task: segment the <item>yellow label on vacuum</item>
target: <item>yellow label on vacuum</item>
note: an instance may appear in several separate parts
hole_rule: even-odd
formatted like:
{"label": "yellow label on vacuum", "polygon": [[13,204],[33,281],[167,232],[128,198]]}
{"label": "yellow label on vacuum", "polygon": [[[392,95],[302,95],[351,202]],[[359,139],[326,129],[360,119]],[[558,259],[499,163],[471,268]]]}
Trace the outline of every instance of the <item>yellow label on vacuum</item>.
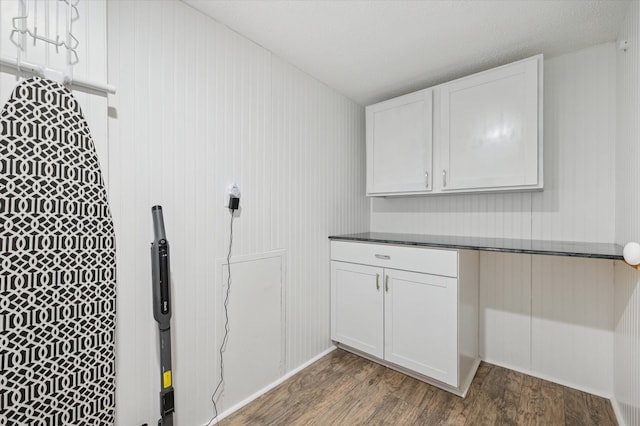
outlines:
{"label": "yellow label on vacuum", "polygon": [[163,377],[164,384],[164,388],[167,388],[171,386],[172,384],[172,379],[171,370],[167,370],[169,371],[164,372]]}

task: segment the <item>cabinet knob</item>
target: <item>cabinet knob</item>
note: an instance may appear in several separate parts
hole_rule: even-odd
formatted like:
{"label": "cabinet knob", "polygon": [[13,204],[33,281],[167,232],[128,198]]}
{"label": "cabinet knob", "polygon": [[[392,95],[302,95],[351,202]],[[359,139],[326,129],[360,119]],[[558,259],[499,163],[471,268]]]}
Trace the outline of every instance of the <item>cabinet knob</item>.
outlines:
{"label": "cabinet knob", "polygon": [[443,169],[442,174],[442,179],[443,187],[446,187],[447,182],[446,179],[446,170]]}

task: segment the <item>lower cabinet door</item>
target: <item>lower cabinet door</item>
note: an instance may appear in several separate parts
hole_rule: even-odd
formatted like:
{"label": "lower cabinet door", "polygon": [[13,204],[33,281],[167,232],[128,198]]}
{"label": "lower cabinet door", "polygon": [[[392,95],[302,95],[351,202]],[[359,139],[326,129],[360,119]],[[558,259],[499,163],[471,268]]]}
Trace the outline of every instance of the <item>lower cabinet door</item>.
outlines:
{"label": "lower cabinet door", "polygon": [[457,280],[453,278],[405,271],[386,269],[384,279],[385,301],[385,345],[384,356],[386,360],[453,386],[458,386],[457,326]]}
{"label": "lower cabinet door", "polygon": [[384,343],[383,288],[383,269],[370,266],[333,261],[331,261],[331,339],[379,358],[383,358]]}

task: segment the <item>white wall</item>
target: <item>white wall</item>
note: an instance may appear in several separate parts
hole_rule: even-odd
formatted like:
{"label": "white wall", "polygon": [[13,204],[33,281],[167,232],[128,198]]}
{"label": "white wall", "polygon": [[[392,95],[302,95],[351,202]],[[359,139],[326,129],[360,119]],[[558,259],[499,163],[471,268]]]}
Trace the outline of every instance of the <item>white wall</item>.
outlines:
{"label": "white wall", "polygon": [[[252,255],[276,249],[286,250],[285,371],[289,371],[329,347],[329,234],[365,231],[369,228],[369,204],[364,195],[364,109],[244,38],[178,1],[108,1],[109,80],[118,87],[118,94],[109,98],[110,193],[117,234],[118,273],[117,400],[118,425],[155,424],[158,417],[159,372],[156,335],[157,329],[152,317],[149,246],[152,236],[150,208],[155,204],[163,205],[167,232],[172,251],[174,368],[178,425],[205,424],[214,412],[209,398],[218,375],[219,311],[221,304],[215,284],[215,262],[226,256],[229,234],[229,212],[223,208],[225,186],[234,180],[242,187],[241,216],[235,220],[233,256]],[[259,363],[261,349],[244,345]]]}
{"label": "white wall", "polygon": [[[617,109],[618,113],[617,120],[618,135],[616,165],[616,226],[615,239],[616,243],[623,245],[630,241],[640,241],[640,226],[638,220],[640,212],[640,115],[640,3],[632,2],[618,39],[630,41],[627,52],[617,51]],[[640,425],[640,272],[630,268],[621,262],[617,262],[615,269],[615,296],[614,379],[614,403],[627,425]]]}
{"label": "white wall", "polygon": [[[543,192],[499,194],[451,195],[424,197],[373,199],[371,207],[371,227],[373,231],[579,241],[611,242],[614,232],[614,220],[615,146],[616,88],[615,45],[608,43],[544,61],[544,161],[545,187]],[[606,396],[612,394],[613,290],[613,261],[482,252],[480,261],[481,277],[480,349],[483,359]]]}

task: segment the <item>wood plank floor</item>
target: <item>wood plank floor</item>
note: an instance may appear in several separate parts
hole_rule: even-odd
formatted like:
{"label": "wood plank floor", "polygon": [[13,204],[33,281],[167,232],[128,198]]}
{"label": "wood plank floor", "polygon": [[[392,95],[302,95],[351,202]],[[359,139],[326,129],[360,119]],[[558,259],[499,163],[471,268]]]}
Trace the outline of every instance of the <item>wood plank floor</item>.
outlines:
{"label": "wood plank floor", "polygon": [[220,422],[222,426],[241,425],[510,425],[617,425],[610,402],[605,399],[487,363],[482,363],[467,396],[463,399],[425,383],[342,350],[337,349],[269,392]]}

